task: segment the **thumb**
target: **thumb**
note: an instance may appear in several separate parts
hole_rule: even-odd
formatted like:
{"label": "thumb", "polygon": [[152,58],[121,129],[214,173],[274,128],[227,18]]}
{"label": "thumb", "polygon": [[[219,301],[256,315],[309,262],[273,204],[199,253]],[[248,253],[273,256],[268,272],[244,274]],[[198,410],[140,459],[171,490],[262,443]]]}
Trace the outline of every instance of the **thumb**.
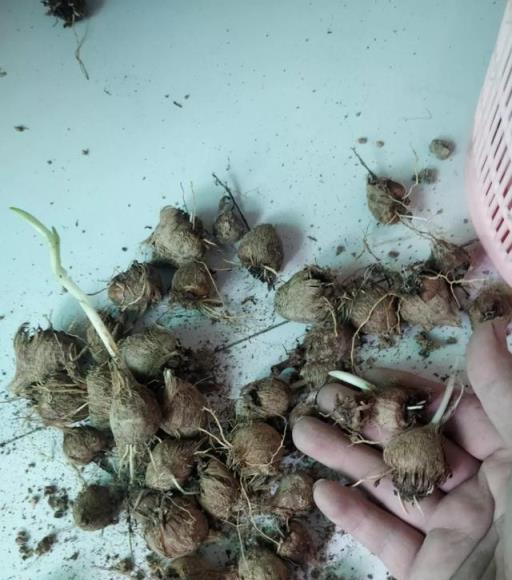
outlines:
{"label": "thumb", "polygon": [[507,347],[506,333],[509,319],[498,319],[480,324],[474,332],[469,343],[467,351],[467,374],[476,395],[479,399],[483,408],[499,433],[508,444],[512,443],[512,423],[510,419],[512,415],[512,357]]}

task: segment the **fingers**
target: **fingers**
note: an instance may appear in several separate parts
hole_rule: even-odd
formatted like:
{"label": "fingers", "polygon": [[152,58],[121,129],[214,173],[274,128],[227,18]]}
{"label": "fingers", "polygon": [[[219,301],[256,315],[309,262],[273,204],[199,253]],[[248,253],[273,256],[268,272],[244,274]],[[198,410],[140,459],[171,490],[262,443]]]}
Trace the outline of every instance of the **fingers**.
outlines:
{"label": "fingers", "polygon": [[328,425],[317,419],[310,417],[306,417],[298,421],[293,431],[294,443],[299,450],[327,466],[344,474],[351,479],[356,481],[363,480],[361,486],[367,490],[385,507],[411,525],[421,530],[425,529],[426,523],[436,508],[443,495],[440,491],[436,491],[430,496],[421,500],[421,511],[412,506],[404,507],[399,500],[390,479],[385,477],[375,486],[377,479],[389,470],[382,460],[380,451],[363,444],[354,445],[333,425]]}
{"label": "fingers", "polygon": [[[450,491],[471,477],[478,471],[480,464],[477,460],[453,442],[445,438],[443,445],[447,462],[451,469],[452,475],[440,486],[442,490],[446,492]],[[317,403],[320,409],[326,413],[330,413],[335,409],[338,399],[338,394],[352,394],[355,392],[344,385],[332,383],[323,387],[318,394],[317,399]],[[362,430],[364,435],[371,440],[384,443],[388,441],[390,437],[390,433],[385,432],[374,425],[370,424]]]}
{"label": "fingers", "polygon": [[375,505],[356,489],[344,487],[334,482],[322,480],[315,484],[314,491],[314,498],[317,505],[327,518],[341,528],[348,532],[364,545],[382,561],[393,575],[399,579],[404,579],[410,577],[408,573],[414,559],[423,541],[423,535],[413,528],[396,517]]}
{"label": "fingers", "polygon": [[[481,461],[503,446],[503,441],[476,396],[472,394],[465,394],[461,400],[454,414],[446,424],[443,430],[444,433],[474,457]],[[445,386],[441,383],[435,382],[408,372],[392,369],[376,368],[366,373],[367,379],[379,386],[385,387],[394,385],[413,386],[431,393],[433,400],[429,407],[429,411],[435,410],[442,396]]]}
{"label": "fingers", "polygon": [[512,443],[512,422],[510,418],[512,414],[512,357],[508,351],[506,341],[506,328],[509,321],[501,319],[483,323],[477,327],[470,341],[467,351],[467,372],[473,388],[485,411],[501,436],[508,443]]}
{"label": "fingers", "polygon": [[[434,577],[449,580],[458,571],[457,578],[482,578],[477,568],[486,558],[485,552],[489,550],[491,559],[495,548],[495,542],[484,550],[483,540],[492,523],[494,508],[493,498],[482,476],[477,476],[463,484],[456,490],[444,498],[438,509],[429,522],[428,533],[410,572],[410,577],[416,580],[429,580]],[[461,564],[464,570],[463,574]]]}

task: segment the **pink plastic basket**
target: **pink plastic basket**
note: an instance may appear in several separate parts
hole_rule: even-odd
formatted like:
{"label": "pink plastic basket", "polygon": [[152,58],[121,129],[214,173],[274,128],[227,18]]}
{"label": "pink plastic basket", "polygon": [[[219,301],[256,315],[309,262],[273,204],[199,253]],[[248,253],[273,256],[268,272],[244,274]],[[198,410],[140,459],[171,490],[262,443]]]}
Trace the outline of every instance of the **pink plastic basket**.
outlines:
{"label": "pink plastic basket", "polygon": [[496,45],[488,70],[477,108],[471,144],[466,169],[466,181],[470,196],[470,212],[477,233],[489,257],[499,273],[509,285],[512,285],[512,0],[508,0],[506,9]]}

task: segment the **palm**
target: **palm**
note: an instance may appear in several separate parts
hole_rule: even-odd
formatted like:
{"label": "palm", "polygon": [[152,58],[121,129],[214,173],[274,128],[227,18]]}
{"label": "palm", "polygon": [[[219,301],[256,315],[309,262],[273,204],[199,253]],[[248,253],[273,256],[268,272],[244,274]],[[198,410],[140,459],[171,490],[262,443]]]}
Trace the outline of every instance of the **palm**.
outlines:
{"label": "palm", "polygon": [[[505,323],[501,321],[481,325],[472,338],[467,355],[468,375],[475,393],[464,396],[456,412],[445,427],[445,453],[453,474],[438,490],[420,502],[419,507],[401,505],[389,480],[385,479],[377,486],[368,478],[385,470],[380,451],[369,445],[352,445],[349,440],[341,435],[338,428],[314,418],[304,418],[296,424],[293,434],[298,449],[355,480],[363,480],[362,486],[371,497],[352,487],[343,487],[335,482],[321,481],[315,485],[315,501],[324,514],[340,527],[351,533],[381,559],[398,579],[428,580],[494,578],[512,578],[512,555],[504,549],[503,527],[508,481],[512,467],[512,358],[506,348]],[[402,383],[430,389],[434,396],[433,407],[443,387],[406,373],[381,370],[375,372],[375,383]],[[319,392],[318,404],[326,413],[333,409],[341,385],[328,385]],[[368,438],[381,441],[386,435],[370,428],[365,434]]]}

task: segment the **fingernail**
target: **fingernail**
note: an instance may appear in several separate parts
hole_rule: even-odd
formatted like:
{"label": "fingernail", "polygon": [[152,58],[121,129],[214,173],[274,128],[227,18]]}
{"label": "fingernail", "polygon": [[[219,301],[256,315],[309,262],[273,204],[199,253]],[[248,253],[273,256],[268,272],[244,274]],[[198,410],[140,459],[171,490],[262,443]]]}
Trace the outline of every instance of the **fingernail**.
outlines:
{"label": "fingernail", "polygon": [[292,430],[293,431],[295,430],[299,423],[303,421],[309,415],[303,415],[294,420],[295,421]]}
{"label": "fingernail", "polygon": [[318,479],[313,485],[313,491],[315,491],[318,485],[329,480],[324,479]]}
{"label": "fingernail", "polygon": [[316,405],[318,408],[318,400],[319,396],[322,391],[327,385],[325,384],[316,392],[314,400],[315,407]]}

